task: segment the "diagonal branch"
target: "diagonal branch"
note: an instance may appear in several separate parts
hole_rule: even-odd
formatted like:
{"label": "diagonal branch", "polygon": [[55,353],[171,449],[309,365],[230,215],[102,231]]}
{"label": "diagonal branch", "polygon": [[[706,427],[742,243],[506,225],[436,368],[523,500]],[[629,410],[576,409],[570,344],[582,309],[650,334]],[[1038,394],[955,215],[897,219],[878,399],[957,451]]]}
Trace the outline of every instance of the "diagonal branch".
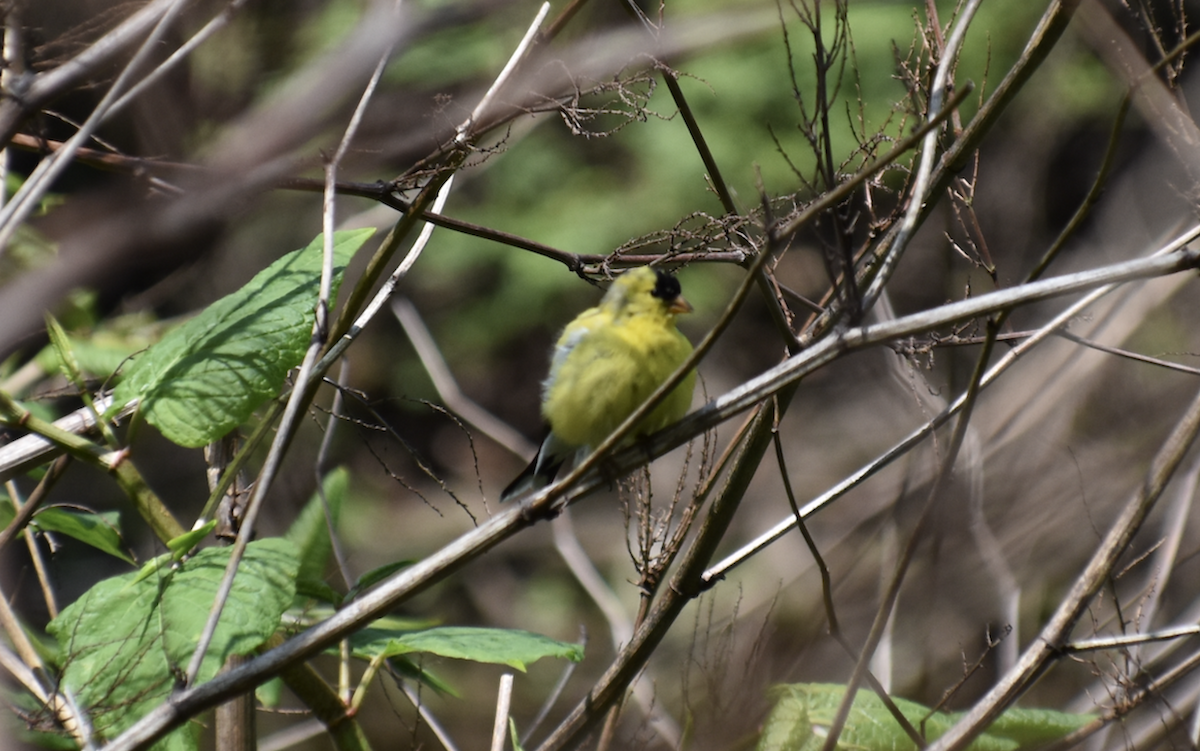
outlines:
{"label": "diagonal branch", "polygon": [[930,747],[930,751],[957,751],[964,748],[983,731],[1058,657],[1074,626],[1091,602],[1092,598],[1110,577],[1117,563],[1200,432],[1200,393],[1198,393],[1151,463],[1142,485],[1126,505],[1084,570],[1049,621],[1015,666],[958,722]]}
{"label": "diagonal branch", "polygon": [[[939,326],[1058,296],[1080,292],[1106,284],[1180,272],[1200,266],[1200,251],[1180,247],[1200,235],[1200,227],[1194,227],[1170,246],[1164,255],[1048,279],[878,324],[851,329],[828,338],[702,407],[671,427],[611,457],[608,464],[613,472],[625,472],[665,453],[723,421],[793,387],[801,378],[843,355],[899,339]],[[147,746],[201,710],[254,686],[298,661],[310,657],[436,583],[539,520],[523,506],[507,509],[418,563],[398,573],[330,617],[243,666],[202,684],[177,693],[109,744],[109,751],[129,751]],[[554,486],[568,505],[608,484],[606,477],[593,472],[570,487],[560,482]],[[689,586],[707,589],[717,580],[702,570]]]}

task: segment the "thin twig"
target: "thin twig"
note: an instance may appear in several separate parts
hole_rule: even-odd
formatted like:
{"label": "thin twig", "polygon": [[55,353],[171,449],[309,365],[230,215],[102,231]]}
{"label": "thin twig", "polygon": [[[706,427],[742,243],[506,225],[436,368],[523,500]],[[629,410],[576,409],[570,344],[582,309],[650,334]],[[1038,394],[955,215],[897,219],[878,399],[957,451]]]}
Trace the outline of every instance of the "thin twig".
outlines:
{"label": "thin twig", "polygon": [[[189,686],[196,681],[209,646],[213,638],[246,548],[256,532],[255,523],[264,498],[272,485],[306,400],[307,389],[294,389],[285,407],[276,438],[271,445],[246,507],[237,536],[209,615],[187,668],[186,681]],[[327,193],[326,208],[323,218],[325,224],[322,273],[310,344],[296,376],[296,383],[306,384],[313,380],[314,366],[328,338],[328,310],[331,303],[333,266],[333,192],[331,187]],[[363,112],[375,89],[391,51],[390,47],[382,56],[360,99],[359,104],[349,122],[337,151],[327,171],[331,183],[335,179],[337,163],[345,153],[359,126]]]}
{"label": "thin twig", "polygon": [[[522,746],[526,745],[548,715],[564,691],[578,664],[572,660],[567,660],[559,679],[545,699],[539,712],[521,735],[520,740]],[[587,628],[581,624],[578,641],[580,647],[586,651],[588,640]]]}
{"label": "thin twig", "polygon": [[1072,654],[1103,650],[1118,649],[1167,641],[1173,641],[1193,636],[1200,635],[1200,624],[1183,626],[1163,628],[1148,633],[1128,634],[1101,637],[1069,642],[1062,645],[1061,650],[1064,654]]}
{"label": "thin twig", "polygon": [[[962,408],[964,401],[961,397],[936,416],[918,428],[874,460],[848,476],[831,489],[808,504],[801,511],[805,519],[830,504],[910,450],[931,434]],[[1030,337],[1012,349],[991,368],[980,385],[985,389],[1022,356],[1063,327],[1102,297],[1113,291],[1117,286],[1105,284],[1100,286],[1055,317]],[[751,542],[728,556],[704,574],[706,581],[718,581],[734,568],[754,556],[757,552],[771,544],[795,527],[795,520],[790,515]],[[1168,243],[1147,260],[1161,259],[1182,249],[1195,238],[1200,237],[1200,225],[1196,225]],[[1013,294],[1013,290],[1000,290],[975,300],[996,296],[1005,297]],[[814,351],[810,350],[792,360],[814,357]],[[996,311],[1017,306],[996,306]],[[1030,284],[1015,288],[1028,291]],[[945,325],[945,321],[932,327]],[[888,322],[894,324],[903,319]],[[777,369],[787,366],[786,362]]]}
{"label": "thin twig", "polygon": [[419,694],[415,693],[407,684],[400,682],[401,689],[407,698],[411,702],[421,718],[433,733],[446,751],[457,751],[457,747],[446,730],[421,700]]}
{"label": "thin twig", "polygon": [[[513,675],[505,672],[501,677],[500,684],[497,695],[497,704],[491,742],[490,751],[504,751],[508,733],[508,721],[511,703],[513,684]],[[548,10],[548,3],[542,7]]]}
{"label": "thin twig", "polygon": [[[1145,363],[1171,371],[1193,375],[1200,375],[1200,368],[1189,366],[1179,363],[1117,347],[1106,345],[1072,333],[1067,330],[1057,330],[1054,335],[1092,349],[1136,362]],[[973,346],[982,343],[983,337],[965,336],[938,340],[935,346]],[[1035,333],[1030,331],[1017,331],[999,335],[996,341],[1017,341],[1027,339]]]}
{"label": "thin twig", "polygon": [[1200,391],[1153,459],[1142,484],[1131,498],[1086,566],[1039,635],[1029,646],[1014,669],[1005,674],[979,702],[930,747],[930,751],[957,751],[964,748],[991,724],[1059,654],[1068,635],[1098,590],[1109,578],[1116,564],[1158,499],[1200,431]]}
{"label": "thin twig", "polygon": [[121,94],[144,62],[154,50],[159,40],[186,4],[186,0],[173,0],[148,37],[86,120],[61,149],[45,159],[38,165],[13,197],[0,211],[0,253],[7,246],[18,226],[30,216],[55,180],[69,165],[76,149],[86,142],[103,121],[117,97]]}
{"label": "thin twig", "polygon": [[448,409],[460,416],[483,433],[524,460],[529,461],[537,451],[536,446],[510,426],[480,406],[463,393],[419,313],[410,301],[403,297],[393,297],[391,309],[407,335],[440,397]]}
{"label": "thin twig", "polygon": [[[1200,251],[1180,250],[1173,244],[1160,256],[1052,278],[1012,290],[1002,290],[962,302],[896,319],[892,322],[851,329],[793,357],[695,411],[681,421],[634,446],[610,456],[613,471],[627,471],[661,455],[775,393],[782,393],[811,371],[843,355],[943,325],[1053,296],[1075,293],[1111,283],[1173,273],[1195,267],[1200,261]],[[196,712],[241,691],[318,652],[456,570],[537,521],[524,507],[513,507],[480,524],[434,554],[396,574],[337,613],[236,670],[173,695],[111,742],[108,751],[130,751],[161,737]],[[594,473],[571,488],[560,488],[565,506],[609,483]],[[717,575],[710,569],[697,575],[696,587],[712,587]],[[648,642],[641,642],[633,651],[647,648]],[[1178,240],[1181,245],[1191,240],[1187,234]]]}
{"label": "thin twig", "polygon": [[[925,136],[916,178],[909,199],[909,205],[899,228],[891,242],[874,278],[863,296],[863,308],[871,309],[886,285],[916,229],[930,195],[931,181],[937,150],[937,132],[931,131]],[[982,0],[969,0],[955,21],[955,27],[943,51],[929,96],[929,112],[936,113],[941,107],[941,103],[946,94],[950,76],[972,20]]]}

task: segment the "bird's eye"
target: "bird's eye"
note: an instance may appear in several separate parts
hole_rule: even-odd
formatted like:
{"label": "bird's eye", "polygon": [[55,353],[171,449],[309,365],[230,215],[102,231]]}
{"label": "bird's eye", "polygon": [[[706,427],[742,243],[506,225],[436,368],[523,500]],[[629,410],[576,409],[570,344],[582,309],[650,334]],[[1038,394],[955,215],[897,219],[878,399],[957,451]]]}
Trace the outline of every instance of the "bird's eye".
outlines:
{"label": "bird's eye", "polygon": [[657,280],[655,287],[651,292],[652,296],[657,297],[666,301],[672,301],[679,297],[681,293],[681,287],[679,282],[674,276],[662,271],[656,270]]}

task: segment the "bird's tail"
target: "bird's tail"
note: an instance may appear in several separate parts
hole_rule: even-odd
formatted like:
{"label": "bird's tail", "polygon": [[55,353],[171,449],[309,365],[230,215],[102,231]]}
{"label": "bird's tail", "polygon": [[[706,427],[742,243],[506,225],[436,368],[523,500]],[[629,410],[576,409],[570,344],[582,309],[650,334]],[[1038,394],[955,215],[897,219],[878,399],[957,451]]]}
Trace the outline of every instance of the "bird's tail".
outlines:
{"label": "bird's tail", "polygon": [[500,494],[500,503],[506,502],[520,495],[543,488],[552,483],[560,469],[573,452],[572,448],[565,445],[550,431],[542,442],[534,459]]}
{"label": "bird's tail", "polygon": [[563,463],[561,460],[549,466],[539,467],[536,459],[503,490],[500,496],[500,502],[503,503],[526,493],[540,489],[552,483]]}

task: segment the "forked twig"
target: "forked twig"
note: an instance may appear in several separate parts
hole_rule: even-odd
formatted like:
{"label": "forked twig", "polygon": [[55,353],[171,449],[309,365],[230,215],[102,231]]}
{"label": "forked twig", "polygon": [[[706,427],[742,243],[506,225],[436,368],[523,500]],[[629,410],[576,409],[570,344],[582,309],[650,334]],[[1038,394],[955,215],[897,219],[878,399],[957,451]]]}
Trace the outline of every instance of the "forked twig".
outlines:
{"label": "forked twig", "polygon": [[1120,557],[1155,504],[1200,431],[1200,391],[1153,458],[1142,485],[1127,503],[1084,569],[1038,636],[1025,651],[1017,665],[1000,679],[984,697],[941,737],[930,746],[930,751],[957,751],[964,748],[991,724],[1050,663],[1059,656],[1071,630],[1101,586],[1107,581]]}
{"label": "forked twig", "polygon": [[[296,429],[307,391],[302,388],[293,390],[286,404],[277,434],[269,449],[263,466],[256,480],[209,615],[187,668],[186,681],[188,685],[194,684],[214,635],[245,551],[256,530],[255,525],[262,503],[276,476],[284,454]],[[314,381],[314,366],[328,336],[328,312],[332,290],[333,260],[333,191],[331,186],[327,192],[323,221],[325,227],[322,272],[310,343],[296,378],[296,383],[305,384]],[[382,56],[348,124],[333,160],[327,170],[327,179],[331,184],[336,178],[336,165],[344,155],[359,126],[364,111],[382,74],[384,65],[391,52],[390,47]]]}
{"label": "forked twig", "polygon": [[[856,652],[841,630],[837,616],[832,594],[832,581],[830,572],[819,549],[804,523],[792,489],[781,440],[776,426],[773,439],[776,457],[784,487],[785,494],[805,543],[818,569],[821,580],[823,601],[830,634],[852,659]],[[871,671],[866,670],[863,677],[903,730],[918,748],[924,748],[924,739],[917,730],[898,708],[885,688]]]}
{"label": "forked twig", "polygon": [[41,162],[10,201],[0,209],[0,253],[7,246],[16,230],[33,212],[54,181],[70,164],[75,150],[88,140],[109,113],[117,97],[121,94],[186,4],[185,0],[173,0],[150,34],[87,119],[61,149]]}
{"label": "forked twig", "polygon": [[[888,248],[872,281],[863,296],[862,307],[869,310],[873,306],[889,280],[904,250],[914,234],[929,197],[937,143],[937,131],[929,131],[924,138],[918,170],[905,215]],[[982,0],[969,0],[956,19],[954,29],[946,43],[930,92],[929,107],[930,113],[938,112],[945,97],[950,76],[972,20]]]}
{"label": "forked twig", "polygon": [[[561,480],[534,494],[527,504],[532,513],[540,513],[553,504],[563,490],[576,483],[627,437],[640,421],[677,386],[708,352],[732,321],[735,314],[746,300],[751,288],[759,282],[758,273],[773,254],[761,251],[748,268],[745,276],[716,323],[694,349],[685,362],[648,397],[607,439],[596,446],[588,457],[579,463]],[[824,195],[783,226],[772,230],[773,243],[781,243],[817,217],[826,209],[841,201],[869,177],[893,162],[930,129],[940,124],[961,101],[961,97],[950,102],[945,109],[922,128],[897,144],[889,153]]]}
{"label": "forked twig", "polygon": [[[1200,261],[1200,251],[1177,250],[1174,246],[1161,256],[1053,278],[1012,290],[1003,290],[937,309],[902,317],[885,325],[873,325],[847,331],[822,346],[814,346],[715,400],[667,429],[630,448],[609,457],[614,471],[622,472],[644,464],[648,457],[657,457],[775,393],[785,393],[802,377],[837,357],[935,327],[1036,300],[1088,290],[1105,284],[1173,273],[1195,267]],[[444,577],[536,521],[523,507],[511,508],[474,528],[436,553],[398,573],[329,618],[235,670],[172,696],[110,743],[109,751],[128,751],[157,739],[199,710],[241,692],[294,663],[316,653]],[[570,488],[559,487],[566,505],[607,484],[607,480],[594,473]],[[701,590],[715,583],[713,575],[700,570],[692,586]],[[642,642],[637,649],[653,646]]]}

